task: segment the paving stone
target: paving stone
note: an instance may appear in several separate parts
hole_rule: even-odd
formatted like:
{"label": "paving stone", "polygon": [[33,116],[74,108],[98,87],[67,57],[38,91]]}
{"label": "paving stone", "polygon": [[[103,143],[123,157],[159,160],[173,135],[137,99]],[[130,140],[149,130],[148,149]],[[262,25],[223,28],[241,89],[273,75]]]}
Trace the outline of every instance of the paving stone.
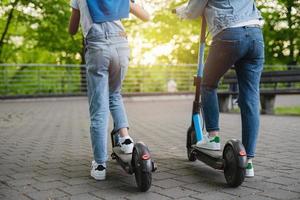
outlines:
{"label": "paving stone", "polygon": [[193,175],[189,175],[185,176],[181,176],[174,178],[175,180],[182,181],[186,183],[193,183],[202,182],[204,181],[198,178],[200,177]]}
{"label": "paving stone", "polygon": [[182,198],[177,199],[179,200],[196,200],[196,198],[189,197],[186,197]]}
{"label": "paving stone", "polygon": [[60,175],[56,174],[58,175],[46,176],[48,175],[44,176],[40,176],[34,178],[41,182],[47,182],[60,181],[68,179],[66,176]]}
{"label": "paving stone", "polygon": [[195,173],[192,168],[182,168],[184,169],[170,170],[169,173],[170,173],[182,176],[192,175],[195,174]]}
{"label": "paving stone", "polygon": [[156,172],[158,173],[154,173],[152,177],[152,178],[156,180],[161,180],[163,179],[174,178],[178,176],[167,172]]}
{"label": "paving stone", "polygon": [[263,181],[250,181],[246,180],[248,181],[243,184],[244,187],[247,187],[263,191],[265,189],[276,189],[282,186],[282,185],[277,184],[273,183],[271,183]]}
{"label": "paving stone", "polygon": [[299,193],[291,192],[285,190],[279,189],[275,189],[277,190],[264,190],[264,191],[257,194],[264,196],[265,196],[276,199],[289,199],[300,198],[300,194]]}
{"label": "paving stone", "polygon": [[215,199],[222,200],[229,200],[238,199],[239,197],[232,195],[217,191],[213,192],[202,193],[193,195],[190,196],[192,197],[203,200],[217,200]]}
{"label": "paving stone", "polygon": [[272,198],[268,197],[262,196],[255,194],[256,195],[251,195],[245,196],[241,199],[245,200],[274,200]]}
{"label": "paving stone", "polygon": [[10,186],[20,186],[31,185],[37,182],[35,179],[29,178],[30,179],[25,179],[15,180],[7,181],[7,184]]}
{"label": "paving stone", "polygon": [[31,185],[35,188],[41,191],[52,189],[64,187],[68,186],[67,184],[62,182],[63,181],[53,181],[51,182],[41,182]]}
{"label": "paving stone", "polygon": [[142,200],[140,199],[147,200],[168,200],[172,199],[168,197],[157,193],[151,192],[148,192],[144,193],[137,193],[131,194],[125,197],[126,199],[131,200]]}
{"label": "paving stone", "polygon": [[241,187],[235,188],[229,188],[229,187],[224,189],[218,190],[221,192],[222,192],[233,195],[238,196],[242,198],[244,198],[244,197],[249,195],[253,195],[257,193],[261,192],[261,190],[249,188],[240,186]]}
{"label": "paving stone", "polygon": [[81,194],[68,197],[65,197],[55,198],[55,200],[102,200],[102,199],[87,193],[88,194]]}
{"label": "paving stone", "polygon": [[175,187],[186,184],[183,182],[178,181],[173,179],[164,179],[166,180],[162,180],[154,182],[153,181],[153,185],[160,186],[158,187],[165,188],[170,188]]}
{"label": "paving stone", "polygon": [[298,181],[298,180],[290,178],[282,177],[274,177],[276,178],[267,179],[266,182],[274,183],[283,185],[287,186],[288,185],[296,184]]}
{"label": "paving stone", "polygon": [[54,168],[56,169],[46,169],[38,170],[37,172],[40,174],[45,176],[46,175],[50,176],[55,175],[61,175],[65,173],[66,171],[62,169],[58,168]]}
{"label": "paving stone", "polygon": [[0,176],[0,182],[4,182],[13,180],[14,179],[9,176]]}
{"label": "paving stone", "polygon": [[207,192],[211,192],[221,189],[214,184],[212,184],[205,182],[196,182],[198,183],[186,184],[181,187],[183,187],[187,189],[202,193]]}
{"label": "paving stone", "polygon": [[[88,184],[96,188],[101,190],[115,188],[121,187],[125,185],[125,184],[120,181],[114,180],[98,181],[93,180],[92,183],[90,183]],[[135,184],[134,185],[135,187]]]}
{"label": "paving stone", "polygon": [[37,189],[30,185],[27,186],[28,185],[22,186],[13,187],[11,188],[21,193],[25,194],[26,193],[35,192],[39,191]]}
{"label": "paving stone", "polygon": [[19,173],[11,174],[10,177],[12,177],[14,179],[19,179],[17,180],[23,179],[27,179],[32,178],[37,176],[41,176],[42,175],[36,172],[28,172],[30,173],[26,172],[28,173],[21,172],[23,173]]}
{"label": "paving stone", "polygon": [[64,172],[63,175],[69,178],[76,178],[85,177],[89,177],[90,175],[90,170],[82,170],[78,171],[71,171],[73,172],[68,171]]}
{"label": "paving stone", "polygon": [[37,200],[45,200],[57,198],[69,196],[67,194],[63,192],[56,189],[52,190],[42,191],[37,192],[27,193],[26,195],[32,199]]}
{"label": "paving stone", "polygon": [[90,166],[84,165],[80,165],[74,166],[70,164],[64,167],[61,168],[68,171],[88,171],[90,170]]}
{"label": "paving stone", "polygon": [[279,187],[284,190],[295,192],[300,193],[300,184],[298,184],[294,185],[285,186]]}
{"label": "paving stone", "polygon": [[131,194],[127,192],[120,189],[117,189],[117,188],[113,190],[110,189],[106,190],[100,190],[90,193],[100,198],[107,200],[113,200],[124,199]]}
{"label": "paving stone", "polygon": [[6,200],[32,200],[24,194],[19,192],[11,192],[11,193],[3,198]]}
{"label": "paving stone", "polygon": [[78,185],[87,183],[91,183],[93,182],[91,178],[87,177],[79,177],[75,178],[72,178],[64,180],[63,182],[68,184],[69,185]]}
{"label": "paving stone", "polygon": [[64,192],[69,194],[71,195],[75,195],[79,194],[86,193],[94,191],[95,191],[99,190],[97,188],[90,185],[84,184],[82,185],[77,185],[73,186],[61,187],[60,190],[64,191]]}
{"label": "paving stone", "polygon": [[169,197],[176,199],[181,198],[192,195],[196,193],[197,193],[197,192],[190,190],[187,189],[182,187],[174,187],[176,188],[165,189],[158,192],[160,194],[162,194]]}
{"label": "paving stone", "polygon": [[[124,99],[130,123],[130,133],[135,141],[144,141],[149,147],[152,157],[158,165],[158,169],[153,175],[152,185],[148,192],[142,193],[138,191],[134,176],[126,174],[115,161],[108,160],[107,181],[96,181],[89,176],[92,157],[91,144],[89,132],[89,119],[87,98],[59,98],[55,99],[6,101],[0,102],[0,199],[92,199],[147,199],[151,200],[164,199],[180,199],[184,200],[205,199],[286,200],[300,200],[300,159],[299,155],[300,149],[300,138],[297,134],[300,128],[299,117],[294,117],[262,115],[259,141],[257,145],[257,155],[254,161],[256,178],[248,179],[239,187],[234,189],[228,188],[222,172],[213,169],[198,161],[194,162],[188,162],[186,157],[185,138],[187,128],[190,124],[190,112],[192,99],[172,100],[138,100]],[[220,116],[220,125],[222,129],[222,143],[231,138],[240,138],[240,116],[236,114],[222,114]],[[111,153],[110,142],[107,150]],[[11,119],[3,123],[1,119]],[[111,122],[108,130],[112,129]],[[293,140],[286,140],[286,138],[293,138]]]}

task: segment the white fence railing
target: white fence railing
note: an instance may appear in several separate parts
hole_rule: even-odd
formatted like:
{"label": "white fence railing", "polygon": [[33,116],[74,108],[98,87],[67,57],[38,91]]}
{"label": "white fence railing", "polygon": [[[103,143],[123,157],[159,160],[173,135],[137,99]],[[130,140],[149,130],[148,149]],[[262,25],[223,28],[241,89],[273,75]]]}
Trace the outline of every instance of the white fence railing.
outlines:
{"label": "white fence railing", "polygon": [[[0,97],[36,96],[67,95],[82,95],[86,93],[86,79],[85,66],[81,65],[65,64],[61,65],[51,64],[0,64]],[[128,70],[123,86],[123,92],[128,93],[144,93],[155,92],[159,93],[176,92],[192,92],[194,88],[193,83],[193,77],[197,69],[197,64],[177,64],[175,65],[159,64],[153,65],[131,65]],[[274,66],[266,66],[264,70],[286,70],[289,68],[300,68],[299,66],[272,65]],[[221,84],[220,88],[225,90],[228,86]]]}

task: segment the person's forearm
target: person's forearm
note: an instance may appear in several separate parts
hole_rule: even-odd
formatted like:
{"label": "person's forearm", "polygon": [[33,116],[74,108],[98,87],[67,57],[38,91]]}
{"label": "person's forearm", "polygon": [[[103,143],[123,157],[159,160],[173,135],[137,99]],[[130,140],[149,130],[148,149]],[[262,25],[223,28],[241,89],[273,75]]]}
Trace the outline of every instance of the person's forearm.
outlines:
{"label": "person's forearm", "polygon": [[189,0],[188,4],[180,6],[181,7],[176,8],[173,12],[175,12],[180,18],[185,19],[194,19],[198,17],[203,15],[204,14],[204,10],[208,1],[209,0]]}
{"label": "person's forearm", "polygon": [[79,10],[73,9],[72,8],[72,12],[69,24],[69,28],[68,30],[71,35],[75,35],[77,33],[79,26],[80,17],[80,13]]}
{"label": "person's forearm", "polygon": [[149,13],[140,6],[137,4],[130,2],[130,12],[134,15],[140,19],[144,21],[148,21],[150,20],[150,16]]}

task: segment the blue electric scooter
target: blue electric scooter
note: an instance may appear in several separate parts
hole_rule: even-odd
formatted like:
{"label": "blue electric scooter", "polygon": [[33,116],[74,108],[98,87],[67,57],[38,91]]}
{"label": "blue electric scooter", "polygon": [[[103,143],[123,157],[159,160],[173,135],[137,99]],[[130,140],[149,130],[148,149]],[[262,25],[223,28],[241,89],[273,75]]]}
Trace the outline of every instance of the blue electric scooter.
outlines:
{"label": "blue electric scooter", "polygon": [[187,150],[187,154],[189,161],[194,161],[197,159],[201,161],[215,169],[224,170],[225,178],[229,186],[234,187],[238,187],[244,181],[246,164],[247,161],[246,152],[243,145],[239,140],[233,139],[227,141],[224,147],[223,152],[219,151],[212,151],[197,147],[196,144],[197,142],[202,140],[203,136],[203,127],[202,106],[200,100],[201,84],[201,80],[203,75],[204,63],[205,35],[206,31],[206,21],[204,17],[202,17],[202,24],[200,40],[200,47],[198,57],[198,67],[197,76],[194,77],[194,85],[196,86],[195,97],[193,104],[193,110],[191,126],[188,128],[187,135],[186,146]]}

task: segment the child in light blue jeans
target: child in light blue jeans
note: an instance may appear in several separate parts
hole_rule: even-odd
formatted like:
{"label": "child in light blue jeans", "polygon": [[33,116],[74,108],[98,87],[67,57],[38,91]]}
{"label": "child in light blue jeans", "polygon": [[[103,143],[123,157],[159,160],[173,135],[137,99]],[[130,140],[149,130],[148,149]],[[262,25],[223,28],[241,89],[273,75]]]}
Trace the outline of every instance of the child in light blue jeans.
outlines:
{"label": "child in light blue jeans", "polygon": [[[87,83],[89,106],[91,124],[90,129],[91,139],[94,158],[92,162],[91,176],[98,180],[104,180],[106,176],[107,148],[107,135],[109,116],[111,112],[114,123],[114,127],[119,133],[120,137],[119,141],[121,149],[124,153],[132,153],[133,145],[133,141],[128,133],[128,129],[129,125],[121,94],[121,87],[128,67],[130,52],[128,43],[124,27],[119,19],[124,18],[124,12],[126,14],[126,6],[128,6],[128,15],[129,11],[141,19],[145,21],[149,19],[149,14],[136,4],[125,0],[117,0],[114,2],[103,0],[99,1],[101,5],[108,5],[96,9],[99,3],[97,0],[71,0],[72,14],[70,21],[69,30],[70,34],[74,34],[77,32],[80,20],[85,40],[85,54],[87,73]],[[114,9],[110,9],[114,4],[121,10],[113,14]],[[118,16],[120,12],[123,16]],[[104,9],[102,13],[101,9]]]}

